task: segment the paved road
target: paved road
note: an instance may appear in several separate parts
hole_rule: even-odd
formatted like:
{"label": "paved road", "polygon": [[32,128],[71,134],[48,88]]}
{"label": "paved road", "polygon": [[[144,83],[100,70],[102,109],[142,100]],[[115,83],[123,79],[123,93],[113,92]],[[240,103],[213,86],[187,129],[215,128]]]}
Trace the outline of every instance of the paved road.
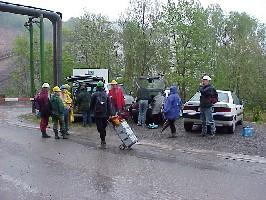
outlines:
{"label": "paved road", "polygon": [[132,151],[121,151],[115,146],[109,145],[108,149],[104,150],[98,149],[95,141],[74,136],[67,140],[42,139],[38,130],[6,124],[2,122],[0,126],[0,200],[31,199],[60,199],[69,200],[78,199],[107,200],[147,199],[200,200],[220,200],[224,199],[233,200],[261,200],[265,198],[266,174],[266,164],[251,163],[221,159],[209,154],[189,154],[175,151],[160,149],[143,145],[137,145]]}

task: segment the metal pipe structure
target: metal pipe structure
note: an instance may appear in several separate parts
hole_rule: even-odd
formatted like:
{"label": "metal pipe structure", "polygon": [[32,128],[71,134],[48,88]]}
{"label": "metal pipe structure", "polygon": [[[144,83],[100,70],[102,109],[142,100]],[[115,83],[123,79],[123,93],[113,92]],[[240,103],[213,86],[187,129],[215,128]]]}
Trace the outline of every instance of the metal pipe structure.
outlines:
{"label": "metal pipe structure", "polygon": [[44,60],[44,55],[45,57],[44,52],[44,30],[43,23],[44,25],[43,21],[43,17],[41,14],[40,19],[40,63],[41,67],[40,68],[40,73],[41,83],[42,85],[45,81],[44,76],[44,69],[45,71],[44,66],[45,68],[44,63],[45,65]]}
{"label": "metal pipe structure", "polygon": [[[31,97],[34,97],[35,93],[35,89],[34,76],[34,65],[33,54],[34,56],[33,51],[33,19],[31,16],[28,21],[24,25],[28,30],[30,34],[30,81],[31,85],[30,83],[31,89]],[[32,105],[32,113],[35,113],[35,110],[33,102]]]}
{"label": "metal pipe structure", "polygon": [[34,55],[33,50],[33,25],[32,18],[30,18],[29,20],[29,24],[30,40],[30,74],[31,90],[31,97],[33,97],[35,93],[34,75],[34,63],[33,58],[34,60],[33,55]]}
{"label": "metal pipe structure", "polygon": [[28,6],[18,4],[14,4],[6,2],[0,1],[0,11],[3,12],[7,12],[16,14],[25,15],[38,18],[42,16],[48,19],[52,22],[53,26],[53,65],[54,81],[54,85],[60,85],[60,84],[62,80],[62,18],[62,14],[57,12],[57,13],[50,10]]}

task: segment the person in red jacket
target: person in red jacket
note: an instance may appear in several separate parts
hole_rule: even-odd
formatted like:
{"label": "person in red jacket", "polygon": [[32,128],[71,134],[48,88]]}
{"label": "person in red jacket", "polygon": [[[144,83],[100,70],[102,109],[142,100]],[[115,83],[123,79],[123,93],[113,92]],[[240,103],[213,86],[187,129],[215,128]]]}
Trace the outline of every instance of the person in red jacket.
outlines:
{"label": "person in red jacket", "polygon": [[112,79],[111,85],[111,89],[109,91],[109,97],[110,95],[112,105],[115,112],[118,113],[123,110],[125,105],[125,101],[122,89],[121,88],[114,79],[113,81]]}
{"label": "person in red jacket", "polygon": [[44,83],[42,86],[42,90],[41,91],[38,95],[36,99],[39,109],[41,119],[40,124],[40,128],[42,135],[43,138],[50,138],[50,137],[46,132],[47,127],[48,125],[49,119],[51,112],[51,108],[49,98],[49,93],[48,95],[49,89],[50,87],[48,83]]}

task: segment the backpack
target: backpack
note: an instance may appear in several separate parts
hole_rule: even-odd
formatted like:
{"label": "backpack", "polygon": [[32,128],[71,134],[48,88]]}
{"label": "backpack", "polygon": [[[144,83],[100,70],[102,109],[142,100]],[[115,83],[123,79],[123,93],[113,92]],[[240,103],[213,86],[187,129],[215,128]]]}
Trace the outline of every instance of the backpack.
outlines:
{"label": "backpack", "polygon": [[34,97],[33,104],[34,109],[40,110],[39,97],[40,93],[39,93]]}
{"label": "backpack", "polygon": [[217,103],[218,101],[218,95],[217,91],[213,88],[212,94],[210,98],[210,103],[213,104]]}
{"label": "backpack", "polygon": [[98,93],[100,94],[96,96],[96,99],[94,111],[97,114],[106,114],[107,112],[107,97],[108,99],[107,95],[100,93]]}

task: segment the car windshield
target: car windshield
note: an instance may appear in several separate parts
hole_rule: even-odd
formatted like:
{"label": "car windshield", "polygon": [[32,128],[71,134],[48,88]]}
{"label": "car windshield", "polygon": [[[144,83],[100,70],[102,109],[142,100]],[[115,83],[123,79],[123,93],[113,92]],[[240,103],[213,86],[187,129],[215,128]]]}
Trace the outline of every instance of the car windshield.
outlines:
{"label": "car windshield", "polygon": [[94,86],[89,86],[87,87],[87,91],[89,91],[93,93],[96,91],[96,85]]}
{"label": "car windshield", "polygon": [[[219,102],[223,102],[227,103],[229,102],[229,98],[227,93],[219,92],[218,93],[218,100]],[[200,101],[200,94],[201,96],[200,92],[198,92],[189,100],[192,101]]]}
{"label": "car windshield", "polygon": [[137,82],[140,87],[148,89],[159,89],[163,90],[165,88],[165,84],[163,80],[161,79],[144,78],[143,78],[141,80],[140,78]]}
{"label": "car windshield", "polygon": [[200,92],[198,92],[189,100],[192,101],[200,101]]}
{"label": "car windshield", "polygon": [[218,101],[221,102],[229,103],[229,98],[227,93],[218,92]]}

